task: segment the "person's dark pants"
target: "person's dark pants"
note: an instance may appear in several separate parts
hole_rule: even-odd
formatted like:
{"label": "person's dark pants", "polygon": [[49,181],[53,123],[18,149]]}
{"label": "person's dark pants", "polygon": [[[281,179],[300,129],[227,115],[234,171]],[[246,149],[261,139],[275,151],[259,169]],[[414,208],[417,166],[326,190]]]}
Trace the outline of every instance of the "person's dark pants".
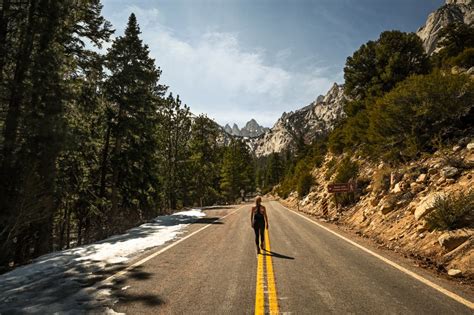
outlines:
{"label": "person's dark pants", "polygon": [[263,223],[255,222],[254,226],[255,236],[255,242],[257,247],[259,247],[259,238],[261,246],[264,246],[264,237],[265,225],[263,221]]}

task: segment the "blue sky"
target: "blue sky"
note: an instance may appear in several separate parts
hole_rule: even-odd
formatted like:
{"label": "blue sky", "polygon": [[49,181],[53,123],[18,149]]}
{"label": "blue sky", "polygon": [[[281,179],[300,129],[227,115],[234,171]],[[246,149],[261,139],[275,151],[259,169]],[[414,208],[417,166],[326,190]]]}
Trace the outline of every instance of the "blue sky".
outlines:
{"label": "blue sky", "polygon": [[178,94],[195,114],[205,113],[222,125],[226,123],[236,123],[241,126],[252,117],[265,126],[272,126],[283,112],[293,111],[310,103],[320,94],[324,94],[334,82],[343,83],[343,69],[346,58],[365,42],[376,39],[383,30],[415,31],[426,22],[427,15],[443,4],[443,0],[210,0],[103,0],[103,14],[113,25],[116,30],[115,36],[122,35],[130,12],[135,12],[141,28],[143,41],[148,44],[157,64],[163,71],[161,82],[169,86],[172,93]]}

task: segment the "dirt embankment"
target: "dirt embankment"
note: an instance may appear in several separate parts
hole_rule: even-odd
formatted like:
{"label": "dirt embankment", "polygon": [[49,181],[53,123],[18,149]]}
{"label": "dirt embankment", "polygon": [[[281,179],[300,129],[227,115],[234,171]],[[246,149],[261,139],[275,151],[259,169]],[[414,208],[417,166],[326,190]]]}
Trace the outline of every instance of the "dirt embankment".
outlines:
{"label": "dirt embankment", "polygon": [[450,230],[438,228],[434,229],[427,223],[427,219],[433,211],[435,201],[441,197],[455,196],[461,193],[467,194],[474,191],[474,142],[464,138],[459,144],[412,163],[394,168],[382,163],[374,164],[355,157],[350,159],[357,162],[359,166],[356,202],[346,206],[337,205],[332,194],[327,193],[327,185],[333,181],[335,176],[334,168],[343,157],[337,157],[328,154],[322,167],[313,169],[314,184],[309,194],[300,200],[294,191],[287,199],[279,199],[289,206],[322,219],[349,227],[359,235],[370,239],[407,257],[415,258],[420,265],[431,268],[465,282],[474,283],[474,209],[470,208],[465,216],[466,223],[460,228]]}

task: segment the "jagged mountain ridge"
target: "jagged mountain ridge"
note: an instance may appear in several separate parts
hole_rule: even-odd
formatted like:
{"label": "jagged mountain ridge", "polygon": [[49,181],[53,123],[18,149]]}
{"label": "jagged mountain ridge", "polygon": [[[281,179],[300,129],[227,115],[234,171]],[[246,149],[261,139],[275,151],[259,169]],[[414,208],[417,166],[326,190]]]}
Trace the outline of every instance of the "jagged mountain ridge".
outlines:
{"label": "jagged mountain ridge", "polygon": [[233,124],[232,129],[229,124],[224,125],[224,129],[229,135],[241,137],[255,138],[260,136],[269,130],[269,128],[259,125],[255,119],[251,119],[251,120],[247,122],[245,126],[241,129],[239,128],[237,124]]}
{"label": "jagged mountain ridge", "polygon": [[257,156],[264,156],[276,152],[281,152],[285,150],[294,148],[296,142],[299,138],[303,139],[305,143],[310,143],[317,137],[325,134],[334,128],[335,124],[340,118],[344,117],[343,104],[346,99],[342,86],[335,83],[325,96],[320,96],[312,103],[294,112],[284,113],[271,129],[250,144]]}
{"label": "jagged mountain ridge", "polygon": [[430,55],[436,51],[436,46],[439,40],[439,32],[449,24],[458,22],[459,23],[472,24],[474,21],[474,7],[473,0],[446,0],[445,4],[434,12],[429,15],[425,25],[419,28],[416,33],[422,40],[426,53]]}

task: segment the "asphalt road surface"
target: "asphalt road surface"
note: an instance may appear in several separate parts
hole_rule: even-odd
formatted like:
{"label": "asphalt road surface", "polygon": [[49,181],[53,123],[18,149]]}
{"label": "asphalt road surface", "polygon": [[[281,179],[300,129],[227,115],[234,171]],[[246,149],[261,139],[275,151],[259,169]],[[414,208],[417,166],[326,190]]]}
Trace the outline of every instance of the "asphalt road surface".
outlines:
{"label": "asphalt road surface", "polygon": [[119,302],[113,307],[115,311],[130,314],[261,314],[265,313],[296,314],[474,314],[473,291],[460,291],[454,286],[414,267],[408,267],[410,262],[396,262],[370,247],[368,251],[349,240],[340,237],[307,217],[287,209],[275,201],[265,202],[270,223],[264,255],[256,255],[253,231],[250,226],[250,205],[232,208],[207,210],[207,217],[191,225],[182,240],[140,265],[116,279],[116,288],[113,293]]}

